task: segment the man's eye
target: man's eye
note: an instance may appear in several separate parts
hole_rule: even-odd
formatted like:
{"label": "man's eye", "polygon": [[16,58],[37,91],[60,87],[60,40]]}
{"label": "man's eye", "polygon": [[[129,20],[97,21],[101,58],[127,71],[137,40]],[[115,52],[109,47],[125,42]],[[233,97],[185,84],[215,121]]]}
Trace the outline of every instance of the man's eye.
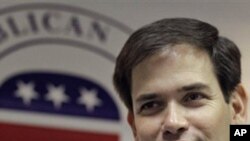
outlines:
{"label": "man's eye", "polygon": [[191,101],[203,99],[204,97],[202,94],[198,93],[190,93],[192,94],[188,94],[185,99],[186,102]]}
{"label": "man's eye", "polygon": [[158,101],[151,101],[144,103],[140,108],[140,114],[145,115],[151,115],[155,114],[160,111],[163,107],[163,103]]}
{"label": "man's eye", "polygon": [[193,107],[198,107],[203,105],[204,103],[204,101],[203,101],[206,97],[203,93],[191,92],[193,93],[189,93],[184,97],[183,101],[185,105]]}

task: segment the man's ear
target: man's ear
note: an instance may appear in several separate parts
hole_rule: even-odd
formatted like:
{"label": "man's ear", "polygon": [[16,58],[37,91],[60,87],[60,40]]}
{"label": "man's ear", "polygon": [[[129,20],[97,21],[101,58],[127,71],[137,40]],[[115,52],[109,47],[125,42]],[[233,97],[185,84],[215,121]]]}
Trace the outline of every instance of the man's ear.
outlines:
{"label": "man's ear", "polygon": [[127,120],[133,132],[133,134],[136,140],[136,130],[135,126],[134,115],[132,111],[129,111],[127,115]]}
{"label": "man's ear", "polygon": [[231,122],[233,124],[242,124],[246,122],[247,120],[247,112],[248,100],[248,96],[245,90],[241,84],[240,84],[236,87],[235,91],[232,94],[230,102],[231,107],[231,111],[232,115]]}

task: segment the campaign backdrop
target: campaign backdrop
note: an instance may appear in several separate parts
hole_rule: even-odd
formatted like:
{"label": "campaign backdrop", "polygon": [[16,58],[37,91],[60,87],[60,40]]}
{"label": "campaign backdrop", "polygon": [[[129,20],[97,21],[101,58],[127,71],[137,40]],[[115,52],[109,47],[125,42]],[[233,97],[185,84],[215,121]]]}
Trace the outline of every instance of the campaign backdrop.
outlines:
{"label": "campaign backdrop", "polygon": [[53,141],[57,140],[64,141],[128,141],[134,139],[126,120],[127,111],[113,87],[112,82],[115,60],[124,43],[134,30],[144,25],[163,18],[178,17],[185,17],[196,18],[210,23],[218,27],[220,34],[233,40],[239,47],[242,53],[242,82],[248,92],[250,92],[250,66],[248,62],[250,58],[249,42],[250,32],[250,24],[249,12],[250,2],[221,0],[203,1],[192,0],[188,2],[183,0],[171,1],[154,1],[140,0],[135,2],[128,0],[119,1],[111,0],[104,1],[94,0],[52,0],[14,1],[0,0],[0,11],[0,137],[2,141]]}

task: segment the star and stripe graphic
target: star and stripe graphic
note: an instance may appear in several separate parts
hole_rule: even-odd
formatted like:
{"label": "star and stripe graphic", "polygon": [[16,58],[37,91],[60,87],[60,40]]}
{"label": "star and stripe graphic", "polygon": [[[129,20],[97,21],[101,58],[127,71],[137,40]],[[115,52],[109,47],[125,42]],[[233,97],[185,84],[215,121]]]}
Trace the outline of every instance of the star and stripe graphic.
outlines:
{"label": "star and stripe graphic", "polygon": [[56,140],[65,141],[111,141],[119,141],[119,132],[120,115],[116,104],[106,89],[92,80],[68,74],[57,73],[47,71],[49,72],[26,72],[13,75],[3,82],[0,88],[0,135],[3,140],[22,140],[29,141],[33,140],[40,141],[52,141]]}

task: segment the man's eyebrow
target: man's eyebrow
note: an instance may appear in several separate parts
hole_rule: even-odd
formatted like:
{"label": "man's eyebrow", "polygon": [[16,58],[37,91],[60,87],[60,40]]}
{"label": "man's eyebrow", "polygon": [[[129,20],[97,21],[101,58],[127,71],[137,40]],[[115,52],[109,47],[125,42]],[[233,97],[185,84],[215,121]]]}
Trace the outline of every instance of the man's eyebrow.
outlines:
{"label": "man's eyebrow", "polygon": [[[197,82],[199,83],[195,83],[183,86],[181,88],[177,89],[177,93],[178,92],[193,91],[206,90],[210,92],[211,90],[209,86],[203,83]],[[155,93],[146,93],[142,95],[140,95],[137,99],[136,97],[136,102],[141,102],[154,99],[159,98],[159,95]]]}
{"label": "man's eyebrow", "polygon": [[194,84],[190,84],[182,87],[177,90],[178,92],[187,91],[192,91],[197,90],[195,91],[201,90],[205,90],[203,89],[210,91],[211,91],[209,86],[203,83],[192,83]]}
{"label": "man's eyebrow", "polygon": [[158,97],[157,94],[153,93],[147,93],[149,94],[144,94],[140,96],[137,98],[136,97],[136,102],[141,102],[154,99]]}

